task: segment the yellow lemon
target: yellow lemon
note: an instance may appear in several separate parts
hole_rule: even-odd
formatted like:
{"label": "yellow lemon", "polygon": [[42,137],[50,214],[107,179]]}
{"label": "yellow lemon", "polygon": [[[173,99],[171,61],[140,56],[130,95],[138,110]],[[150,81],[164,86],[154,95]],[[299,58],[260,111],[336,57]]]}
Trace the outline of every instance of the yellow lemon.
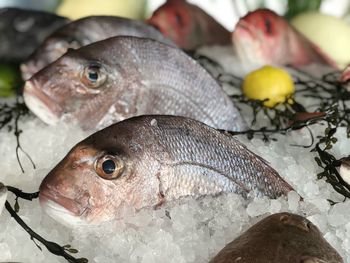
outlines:
{"label": "yellow lemon", "polygon": [[263,104],[268,107],[274,107],[276,104],[284,102],[289,96],[295,92],[294,84],[292,78],[288,72],[280,68],[269,66],[264,66],[261,68],[251,72],[244,78],[243,85],[243,94],[247,97],[251,99],[262,100],[269,99]]}

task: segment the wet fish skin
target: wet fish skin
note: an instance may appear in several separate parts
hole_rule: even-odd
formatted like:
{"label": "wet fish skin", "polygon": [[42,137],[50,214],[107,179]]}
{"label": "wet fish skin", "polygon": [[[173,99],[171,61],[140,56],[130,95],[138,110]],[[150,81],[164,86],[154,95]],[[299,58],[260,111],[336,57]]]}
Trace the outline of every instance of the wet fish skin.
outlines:
{"label": "wet fish skin", "polygon": [[[84,130],[97,130],[124,119],[135,116],[149,114],[161,114],[178,115],[196,119],[216,128],[228,130],[247,130],[247,125],[233,103],[213,78],[196,62],[179,49],[148,39],[122,36],[112,38],[89,45],[76,50],[70,50],[65,55],[36,74],[26,82],[24,89],[24,100],[28,107],[40,118],[46,123],[53,124],[60,119],[78,123]],[[90,81],[91,77],[98,77],[96,82]]]}
{"label": "wet fish skin", "polygon": [[254,225],[233,241],[225,246],[209,263],[281,263],[279,262],[288,263],[343,263],[344,261],[334,248],[324,239],[322,234],[317,227],[304,217],[289,213],[278,213],[267,217]]}
{"label": "wet fish skin", "polygon": [[166,36],[173,40],[180,48],[187,50],[193,50],[204,45],[231,45],[230,32],[227,30],[209,15],[197,6],[189,3],[184,0],[168,0],[166,3],[157,9],[148,20],[148,23],[154,26],[162,32]]}
{"label": "wet fish skin", "polygon": [[295,29],[282,17],[270,10],[266,9],[259,9],[255,11],[250,12],[239,20],[232,35],[232,42],[235,51],[240,60],[244,63],[256,64],[258,66],[267,64],[280,65],[291,65],[297,68],[306,65],[314,63],[329,65],[337,69],[337,64],[318,47],[310,41]]}
{"label": "wet fish skin", "polygon": [[[234,192],[245,196],[252,190],[259,196],[265,195],[272,198],[287,194],[292,189],[267,162],[247,149],[244,145],[234,138],[192,119],[175,116],[154,115],[135,117],[115,124],[95,133],[75,146],[67,155],[43,180],[40,187],[40,201],[42,206],[47,213],[57,220],[72,224],[99,223],[117,218],[125,207],[138,210],[144,207],[158,206],[167,201],[175,200],[185,196],[199,197],[205,195],[215,195],[225,192]],[[105,174],[101,169],[110,159],[115,165],[115,173]]]}
{"label": "wet fish skin", "polygon": [[0,60],[3,62],[21,62],[27,58],[41,43],[48,35],[61,26],[69,22],[69,19],[50,13],[14,8],[2,8],[0,11]]}
{"label": "wet fish skin", "polygon": [[113,16],[90,16],[79,19],[61,27],[46,38],[42,44],[37,49],[35,53],[30,56],[28,60],[23,63],[21,67],[22,75],[24,79],[28,79],[35,73],[60,57],[70,48],[76,49],[89,44],[115,36],[126,35],[153,39],[172,46],[176,46],[173,42],[165,37],[157,30],[142,21]]}

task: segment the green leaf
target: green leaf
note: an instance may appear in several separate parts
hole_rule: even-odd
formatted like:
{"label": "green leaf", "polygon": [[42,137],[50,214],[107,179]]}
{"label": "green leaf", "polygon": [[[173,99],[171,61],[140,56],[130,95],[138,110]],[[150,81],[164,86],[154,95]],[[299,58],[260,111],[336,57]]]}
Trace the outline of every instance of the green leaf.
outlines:
{"label": "green leaf", "polygon": [[14,207],[15,212],[18,213],[20,208],[19,204],[17,199],[16,199]]}

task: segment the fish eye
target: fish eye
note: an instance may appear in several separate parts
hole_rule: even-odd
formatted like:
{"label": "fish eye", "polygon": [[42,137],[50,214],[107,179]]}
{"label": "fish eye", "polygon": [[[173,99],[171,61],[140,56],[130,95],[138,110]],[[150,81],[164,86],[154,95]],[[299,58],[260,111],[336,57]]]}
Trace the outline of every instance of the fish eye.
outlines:
{"label": "fish eye", "polygon": [[108,154],[103,156],[98,159],[97,160],[95,164],[95,170],[98,175],[104,179],[111,180],[116,179],[120,177],[124,170],[124,162],[117,156]]}
{"label": "fish eye", "polygon": [[97,88],[104,84],[107,78],[107,76],[105,72],[101,66],[99,65],[90,65],[86,67],[85,66],[82,76],[82,82],[87,86],[90,88]]}

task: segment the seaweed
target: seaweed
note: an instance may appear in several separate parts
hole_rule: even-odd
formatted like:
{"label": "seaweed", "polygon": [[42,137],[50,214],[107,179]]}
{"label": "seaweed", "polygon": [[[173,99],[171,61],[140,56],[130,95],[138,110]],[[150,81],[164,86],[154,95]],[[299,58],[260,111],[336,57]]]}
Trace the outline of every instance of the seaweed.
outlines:
{"label": "seaweed", "polygon": [[19,127],[19,122],[20,118],[29,114],[29,110],[28,109],[23,101],[22,96],[18,95],[16,97],[15,103],[11,104],[7,103],[0,103],[0,130],[6,128],[7,128],[9,132],[13,132],[13,133],[16,138],[16,147],[15,151],[16,153],[16,157],[22,173],[25,173],[19,156],[19,150],[28,158],[32,165],[34,169],[36,168],[35,164],[30,156],[22,147],[20,141],[20,136],[22,131]]}
{"label": "seaweed", "polygon": [[11,186],[6,186],[8,190],[16,195],[15,209],[14,210],[8,201],[5,202],[5,208],[20,226],[30,235],[30,239],[34,242],[38,249],[42,251],[42,248],[37,243],[37,241],[44,245],[48,251],[57,256],[61,256],[71,263],[86,263],[89,261],[85,258],[76,258],[66,252],[74,254],[79,252],[75,249],[68,245],[70,244],[62,246],[54,242],[47,240],[37,233],[30,228],[20,217],[17,213],[19,208],[18,203],[18,198],[20,198],[31,201],[39,196],[39,192],[31,193],[26,193],[19,189]]}
{"label": "seaweed", "polygon": [[[202,55],[194,54],[193,57],[222,85],[226,84],[236,88],[236,94],[230,96],[238,109],[242,110],[242,107],[249,107],[252,112],[252,116],[251,127],[256,126],[258,117],[265,117],[268,121],[265,126],[253,128],[242,132],[220,131],[227,134],[234,135],[245,134],[248,139],[252,139],[256,136],[261,136],[262,140],[267,141],[275,141],[274,134],[281,134],[286,135],[289,131],[305,128],[309,129],[311,140],[310,145],[292,145],[306,148],[310,148],[310,152],[317,154],[314,159],[321,170],[317,175],[318,180],[324,178],[327,183],[331,184],[334,189],[346,198],[350,198],[350,187],[342,178],[338,171],[344,157],[337,159],[332,153],[332,148],[338,141],[336,134],[340,127],[345,128],[347,138],[350,138],[350,93],[340,81],[340,71],[334,71],[317,78],[297,69],[292,70],[298,74],[293,74],[294,83],[297,88],[293,97],[287,98],[286,102],[278,104],[273,108],[264,107],[264,101],[252,100],[245,97],[242,93],[240,87],[243,81],[240,77],[229,74],[217,63],[211,59]],[[326,125],[323,134],[316,134],[308,127],[314,124]],[[311,98],[315,101],[315,105],[304,105],[299,102],[306,98]],[[314,108],[312,112],[307,112],[310,107]],[[330,200],[331,205],[336,203]]]}

